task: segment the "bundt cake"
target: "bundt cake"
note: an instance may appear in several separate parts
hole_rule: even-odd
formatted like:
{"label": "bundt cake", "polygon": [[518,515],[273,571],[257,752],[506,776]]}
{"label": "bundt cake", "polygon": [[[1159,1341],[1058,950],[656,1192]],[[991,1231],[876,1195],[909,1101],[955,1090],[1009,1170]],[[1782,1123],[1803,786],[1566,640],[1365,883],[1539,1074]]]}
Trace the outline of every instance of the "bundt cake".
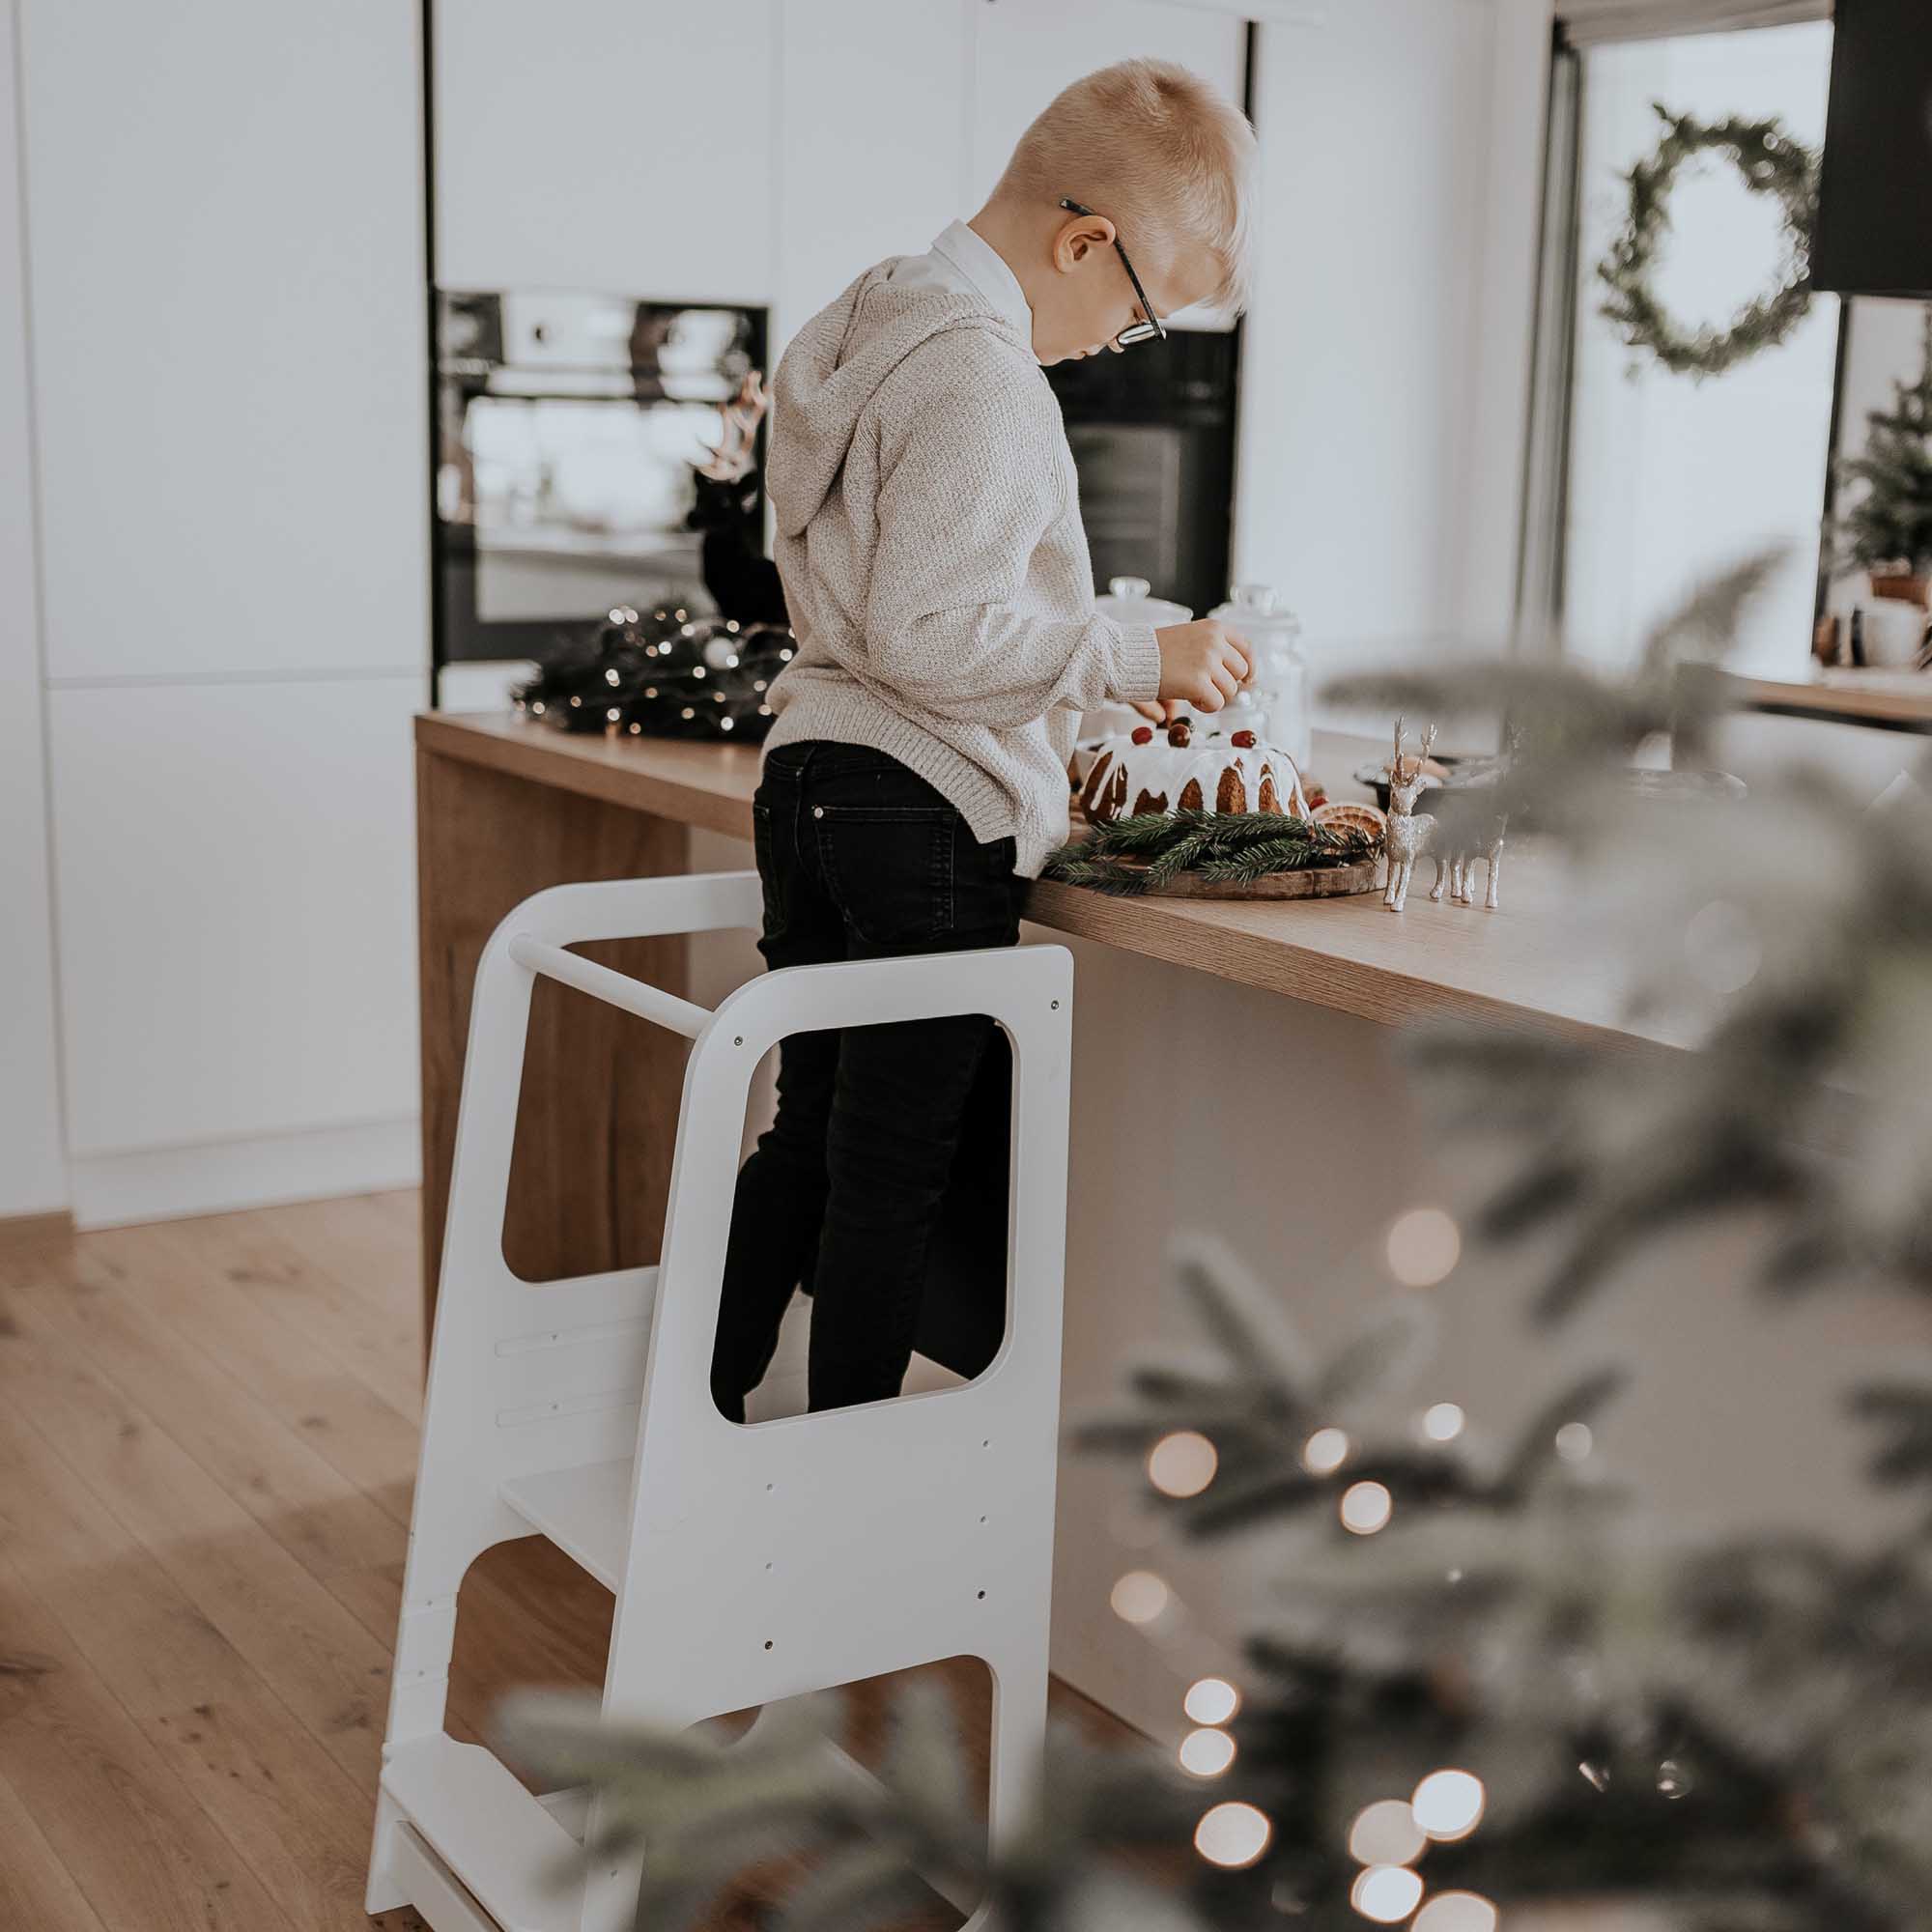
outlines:
{"label": "bundt cake", "polygon": [[1305,818],[1309,811],[1293,762],[1284,751],[1260,741],[1254,731],[1242,729],[1229,734],[1200,727],[1195,720],[1181,719],[1160,728],[1146,724],[1100,743],[1081,788],[1081,802],[1089,819],[1097,825],[1132,815],[1191,810],[1224,812],[1273,812]]}

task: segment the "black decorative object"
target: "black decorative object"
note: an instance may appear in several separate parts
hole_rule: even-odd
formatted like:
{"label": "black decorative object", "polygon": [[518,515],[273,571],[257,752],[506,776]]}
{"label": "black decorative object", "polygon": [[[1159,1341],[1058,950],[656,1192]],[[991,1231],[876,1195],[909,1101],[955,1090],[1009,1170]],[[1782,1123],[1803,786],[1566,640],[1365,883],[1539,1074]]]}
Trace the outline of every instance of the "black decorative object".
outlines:
{"label": "black decorative object", "polygon": [[561,729],[720,741],[763,739],[773,720],[768,689],[796,651],[792,632],[782,624],[742,623],[673,603],[642,613],[630,607],[615,608],[588,643],[567,639],[540,664],[537,674],[512,693],[517,710]]}

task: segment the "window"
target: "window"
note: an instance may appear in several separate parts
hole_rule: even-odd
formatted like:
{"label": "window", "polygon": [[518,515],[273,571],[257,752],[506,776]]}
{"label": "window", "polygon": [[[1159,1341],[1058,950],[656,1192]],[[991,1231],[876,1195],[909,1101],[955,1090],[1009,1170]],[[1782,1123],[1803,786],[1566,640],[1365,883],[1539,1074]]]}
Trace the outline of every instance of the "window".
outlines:
{"label": "window", "polygon": [[[1543,472],[1562,486],[1532,488],[1531,519],[1548,518],[1544,541],[1552,562],[1539,595],[1556,611],[1571,653],[1612,670],[1631,665],[1651,624],[1712,574],[1775,542],[1792,554],[1753,613],[1734,667],[1760,675],[1804,675],[1814,620],[1837,357],[1838,299],[1821,295],[1790,338],[1722,376],[1699,381],[1671,374],[1625,344],[1604,316],[1596,270],[1628,211],[1625,174],[1655,148],[1662,129],[1653,102],[1707,120],[1777,118],[1797,140],[1823,145],[1833,30],[1824,23],[1601,44],[1562,57],[1552,167],[1575,161],[1574,219],[1552,221],[1551,236],[1574,249],[1553,289],[1548,326],[1567,329],[1567,355],[1548,359],[1550,408],[1564,412],[1561,458]],[[1672,237],[1659,269],[1659,293],[1676,316],[1719,326],[1765,286],[1782,255],[1776,201],[1748,193],[1729,167],[1717,160],[1685,168],[1671,201]],[[1566,90],[1577,110],[1573,128],[1562,127]]]}

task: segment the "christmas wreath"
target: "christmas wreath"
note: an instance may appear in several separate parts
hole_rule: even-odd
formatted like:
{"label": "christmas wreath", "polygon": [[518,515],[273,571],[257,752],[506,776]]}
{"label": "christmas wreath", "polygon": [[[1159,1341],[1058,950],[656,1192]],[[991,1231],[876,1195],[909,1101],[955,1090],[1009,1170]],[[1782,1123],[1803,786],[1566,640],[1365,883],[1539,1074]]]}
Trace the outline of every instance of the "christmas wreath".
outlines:
{"label": "christmas wreath", "polygon": [[[1698,378],[1719,375],[1785,339],[1806,313],[1811,302],[1810,247],[1817,214],[1818,155],[1785,133],[1778,121],[1747,122],[1734,118],[1711,126],[1655,105],[1666,128],[1657,151],[1629,173],[1630,206],[1627,221],[1596,273],[1611,295],[1602,310],[1634,348],[1647,349],[1670,371]],[[1749,192],[1773,195],[1781,205],[1788,251],[1779,286],[1743,308],[1727,329],[1687,330],[1668,315],[1651,284],[1657,254],[1669,223],[1667,201],[1685,163],[1704,153],[1721,154],[1735,165]]]}

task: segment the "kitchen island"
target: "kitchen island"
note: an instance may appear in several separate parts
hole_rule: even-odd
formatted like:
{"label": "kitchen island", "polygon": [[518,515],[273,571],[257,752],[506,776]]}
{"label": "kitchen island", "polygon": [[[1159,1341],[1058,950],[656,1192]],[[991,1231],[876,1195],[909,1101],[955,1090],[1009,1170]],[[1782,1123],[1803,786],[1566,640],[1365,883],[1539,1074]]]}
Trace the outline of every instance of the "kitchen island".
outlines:
{"label": "kitchen island", "polygon": [[[1571,880],[1555,856],[1510,849],[1500,912],[1428,902],[1426,863],[1402,916],[1388,914],[1378,893],[1346,899],[1249,902],[1114,898],[1045,881],[1031,889],[1028,937],[1065,940],[1078,959],[1064,1396],[1069,1416],[1108,1394],[1122,1354],[1186,1328],[1170,1304],[1165,1255],[1173,1233],[1210,1225],[1281,1293],[1321,1346],[1349,1327],[1391,1220],[1408,1206],[1447,1199],[1437,1148],[1391,1049],[1413,1023],[1444,1017],[1544,1032],[1622,1052],[1672,1058],[1675,1043],[1625,1021],[1611,966],[1577,961]],[[424,714],[416,720],[422,1021],[424,1287],[433,1302],[474,964],[497,922],[526,895],[566,881],[746,867],[757,749],[563,733],[521,716]],[[686,1043],[546,980],[537,985],[504,1243],[513,1269],[535,1282],[655,1261]],[[1147,1729],[1179,1720],[1172,1686],[1220,1657],[1229,1574],[1162,1559],[1194,1606],[1159,1654],[1103,1608],[1139,1534],[1118,1469],[1064,1460],[1054,1664],[1060,1674]],[[586,948],[603,962],[711,1004],[760,965],[748,936],[705,935]],[[1382,744],[1318,734],[1313,769],[1336,798],[1362,795],[1349,775]],[[1506,1383],[1517,1343],[1485,1345]]]}

